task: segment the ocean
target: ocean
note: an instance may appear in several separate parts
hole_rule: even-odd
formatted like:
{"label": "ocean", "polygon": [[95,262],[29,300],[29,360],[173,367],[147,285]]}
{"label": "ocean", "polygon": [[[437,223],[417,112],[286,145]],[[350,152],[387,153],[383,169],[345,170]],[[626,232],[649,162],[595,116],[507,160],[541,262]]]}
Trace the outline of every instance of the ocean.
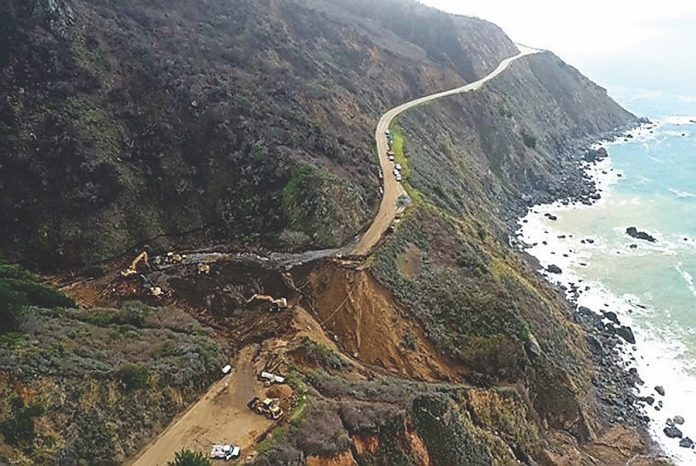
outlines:
{"label": "ocean", "polygon": [[[669,439],[663,432],[667,419],[682,415],[686,422],[676,427],[696,442],[696,98],[618,88],[611,93],[617,101],[638,115],[650,118],[655,125],[644,126],[632,132],[633,137],[600,144],[608,150],[609,158],[587,168],[598,184],[602,198],[592,206],[552,204],[534,207],[520,224],[520,236],[530,246],[527,250],[545,266],[552,264],[562,268],[563,274],[544,273],[550,281],[568,286],[573,282],[582,291],[576,302],[595,311],[615,311],[623,325],[631,326],[636,338],[635,350],[626,344],[626,360],[629,367],[636,367],[645,384],[638,389],[641,396],[654,396],[655,405],[646,407],[654,437],[677,464],[696,464],[696,450],[679,447],[679,439]],[[625,231],[630,226],[654,236],[655,243],[630,237]],[[656,385],[664,387],[665,395],[661,396],[655,390]],[[556,221],[549,219],[547,213],[557,217]],[[657,410],[659,400],[663,406]]]}

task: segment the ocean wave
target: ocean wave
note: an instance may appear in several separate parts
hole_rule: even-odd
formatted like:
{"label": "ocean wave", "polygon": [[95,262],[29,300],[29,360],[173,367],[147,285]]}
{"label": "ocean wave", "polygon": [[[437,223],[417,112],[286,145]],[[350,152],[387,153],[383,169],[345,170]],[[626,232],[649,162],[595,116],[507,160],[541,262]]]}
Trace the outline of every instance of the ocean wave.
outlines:
{"label": "ocean wave", "polygon": [[695,298],[696,296],[696,284],[694,281],[694,277],[688,272],[682,269],[683,264],[680,262],[676,264],[675,268],[680,274],[686,283],[690,291]]}
{"label": "ocean wave", "polygon": [[677,126],[690,125],[696,125],[696,116],[691,116],[676,115],[672,116],[661,118],[656,122],[660,125],[673,125]]}
{"label": "ocean wave", "polygon": [[[606,309],[617,313],[622,323],[632,328],[637,341],[636,351],[626,344],[621,352],[627,367],[636,367],[645,384],[636,389],[641,396],[653,396],[665,404],[661,410],[646,406],[645,411],[650,417],[650,431],[666,453],[678,464],[687,464],[691,458],[677,443],[665,437],[662,430],[668,417],[679,414],[690,419],[696,418],[696,406],[690,402],[696,395],[696,379],[693,365],[686,357],[688,349],[680,332],[658,321],[672,322],[670,310],[656,307],[651,292],[647,291],[639,295],[618,293],[609,289],[603,284],[587,276],[579,265],[580,261],[592,264],[592,250],[606,250],[601,237],[593,236],[594,244],[578,245],[581,235],[559,241],[560,234],[570,234],[555,224],[549,225],[543,214],[547,211],[559,212],[551,206],[537,206],[526,217],[527,223],[522,224],[519,232],[526,241],[534,242],[539,245],[526,250],[539,259],[541,265],[557,264],[563,271],[559,274],[552,274],[545,270],[540,271],[549,281],[566,287],[566,296],[580,306],[585,306],[596,312]],[[678,270],[688,285],[692,293],[696,296],[696,281],[679,263]],[[550,253],[570,247],[573,242],[571,257],[561,257]],[[664,386],[668,393],[665,397],[656,396],[654,388],[657,384]],[[580,282],[584,285],[580,294],[573,296],[571,289]],[[687,427],[685,434],[693,436],[693,430]],[[663,316],[660,320],[653,319],[656,313]],[[670,243],[660,245],[668,248],[675,245]],[[641,249],[654,247],[658,245],[645,245]]]}
{"label": "ocean wave", "polygon": [[696,198],[696,193],[692,193],[687,191],[682,191],[677,189],[669,188],[669,192],[670,192],[679,198]]}

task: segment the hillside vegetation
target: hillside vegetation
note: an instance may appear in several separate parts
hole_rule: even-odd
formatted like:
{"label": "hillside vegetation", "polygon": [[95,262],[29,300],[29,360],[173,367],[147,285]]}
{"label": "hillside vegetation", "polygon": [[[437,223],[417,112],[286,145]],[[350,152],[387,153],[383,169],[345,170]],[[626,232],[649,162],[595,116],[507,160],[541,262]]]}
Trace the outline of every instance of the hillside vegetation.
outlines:
{"label": "hillside vegetation", "polygon": [[2,265],[1,290],[18,279],[6,279],[8,269],[23,277],[22,289],[31,289],[28,300],[14,300],[12,305],[16,313],[15,327],[0,334],[0,433],[4,442],[0,442],[0,462],[12,459],[14,464],[120,464],[139,450],[148,438],[164,426],[205,388],[225,360],[220,347],[209,332],[188,315],[173,309],[154,309],[139,303],[124,304],[120,309],[77,310],[70,299],[35,282],[18,268]]}
{"label": "hillside vegetation", "polygon": [[0,90],[6,97],[0,104],[0,244],[11,257],[38,267],[54,269],[94,262],[120,254],[139,243],[165,247],[216,243],[284,249],[326,247],[344,243],[367,224],[379,198],[372,135],[373,122],[384,109],[410,98],[479,77],[516,49],[497,27],[479,20],[452,17],[412,2],[341,2],[290,0],[229,0],[164,2],[85,0],[9,0],[0,5],[0,29],[5,37],[0,47]]}

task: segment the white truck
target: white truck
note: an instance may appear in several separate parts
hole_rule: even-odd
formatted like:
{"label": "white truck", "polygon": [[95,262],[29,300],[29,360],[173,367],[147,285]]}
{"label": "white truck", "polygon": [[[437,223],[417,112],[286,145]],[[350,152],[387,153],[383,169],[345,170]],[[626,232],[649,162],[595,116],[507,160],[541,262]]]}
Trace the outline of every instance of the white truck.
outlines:
{"label": "white truck", "polygon": [[286,379],[284,377],[268,372],[264,371],[259,374],[259,379],[270,385],[273,384],[284,384]]}
{"label": "white truck", "polygon": [[227,461],[239,458],[241,453],[240,447],[229,444],[216,444],[212,446],[210,457],[212,459],[223,460]]}

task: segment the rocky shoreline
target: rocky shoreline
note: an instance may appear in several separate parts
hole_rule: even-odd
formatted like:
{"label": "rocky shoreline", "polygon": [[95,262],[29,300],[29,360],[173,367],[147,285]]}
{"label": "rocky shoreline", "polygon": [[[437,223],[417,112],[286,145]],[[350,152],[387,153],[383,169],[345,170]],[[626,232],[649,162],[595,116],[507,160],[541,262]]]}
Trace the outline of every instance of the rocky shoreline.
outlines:
{"label": "rocky shoreline", "polygon": [[[597,309],[590,309],[578,304],[579,295],[589,288],[579,283],[570,283],[569,287],[559,284],[552,285],[566,296],[575,322],[582,326],[586,333],[587,343],[597,370],[592,380],[598,394],[600,411],[605,421],[610,424],[634,428],[653,443],[654,453],[662,455],[661,449],[649,431],[650,418],[645,411],[651,407],[658,411],[662,408],[665,389],[660,386],[654,387],[654,396],[638,396],[637,389],[645,385],[635,366],[636,341],[631,328],[623,324],[616,313],[607,306]],[[595,165],[608,157],[607,149],[594,147],[598,141],[612,142],[619,138],[629,139],[629,132],[651,122],[646,119],[639,119],[634,126],[618,129],[595,139],[582,141],[566,154],[573,163],[564,165],[558,175],[559,185],[547,192],[539,192],[523,197],[521,204],[512,207],[511,212],[518,212],[516,220],[510,223],[510,231],[517,235],[523,217],[534,207],[557,202],[567,205],[578,204],[592,205],[601,199],[602,193],[587,169],[588,165]],[[684,436],[678,426],[685,420],[676,415],[671,424],[666,425],[664,432],[668,437],[680,439],[680,447],[693,448],[694,444],[692,440]],[[516,238],[529,265],[536,270],[543,270],[537,258],[525,251],[527,246]],[[626,233],[638,239],[654,240],[636,229]],[[562,269],[552,263],[545,270],[550,274],[562,275]],[[556,220],[552,214],[545,214],[550,221]]]}

